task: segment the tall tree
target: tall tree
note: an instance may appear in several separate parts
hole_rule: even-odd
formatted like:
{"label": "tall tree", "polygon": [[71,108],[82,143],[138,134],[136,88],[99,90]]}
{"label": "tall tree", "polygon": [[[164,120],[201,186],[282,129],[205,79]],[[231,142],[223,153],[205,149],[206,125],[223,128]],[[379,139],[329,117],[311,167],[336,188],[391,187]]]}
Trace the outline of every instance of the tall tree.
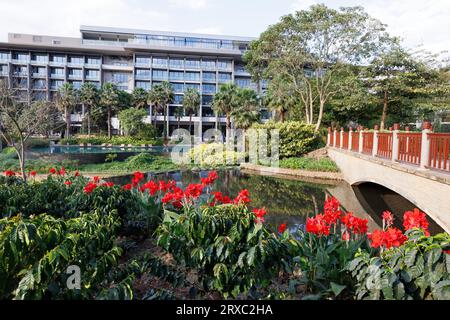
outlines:
{"label": "tall tree", "polygon": [[187,114],[189,115],[189,132],[191,135],[192,119],[192,115],[199,111],[199,107],[200,109],[201,98],[199,93],[196,89],[192,88],[188,88],[184,93],[184,95],[182,103],[186,113]]}
{"label": "tall tree", "polygon": [[[325,105],[329,99],[342,90],[336,81],[336,75],[345,71],[349,64],[362,63],[371,58],[382,45],[387,36],[384,24],[372,18],[360,7],[341,8],[337,10],[329,8],[324,5],[313,5],[309,9],[296,12],[282,17],[280,22],[271,26],[250,46],[251,52],[246,55],[246,59],[252,64],[265,67],[263,74],[265,79],[281,76],[289,81],[303,103],[306,121],[311,124],[315,123],[317,133],[321,124]],[[262,73],[258,67],[257,72]]]}
{"label": "tall tree", "polygon": [[25,182],[27,181],[26,168],[26,157],[25,148],[27,140],[34,134],[42,134],[47,135],[49,131],[53,130],[65,124],[61,124],[61,116],[59,111],[53,103],[45,101],[27,102],[22,102],[17,99],[18,94],[15,90],[10,88],[6,82],[0,80],[0,135],[6,142],[9,146],[13,147],[18,157],[21,170],[22,177]]}
{"label": "tall tree", "polygon": [[147,102],[149,106],[150,110],[150,115],[154,123],[155,129],[156,127],[156,117],[153,116],[158,112],[158,113],[162,113],[164,111],[161,102],[161,88],[159,85],[155,85],[148,91],[147,96]]}
{"label": "tall tree", "polygon": [[173,103],[174,99],[174,92],[172,87],[169,82],[165,81],[160,84],[160,89],[161,105],[164,106],[164,124],[163,135],[164,139],[167,139],[168,133],[168,124],[166,120],[168,115],[167,114],[169,106],[169,104]]}
{"label": "tall tree", "polygon": [[148,93],[142,88],[135,88],[132,93],[132,105],[136,108],[143,109],[147,107],[147,103]]}
{"label": "tall tree", "polygon": [[134,107],[130,107],[119,112],[119,118],[121,126],[124,130],[127,135],[134,135],[138,133],[144,126],[143,120],[146,115],[146,110]]}
{"label": "tall tree", "polygon": [[66,124],[66,138],[70,137],[71,127],[71,113],[75,108],[78,101],[78,95],[77,90],[74,89],[73,85],[69,83],[65,83],[58,89],[56,102],[58,107],[60,111],[64,113],[65,120]]}
{"label": "tall tree", "polygon": [[184,115],[184,111],[183,107],[177,106],[174,111],[174,115],[177,120],[177,128],[180,129],[180,123],[181,117],[185,116]]}
{"label": "tall tree", "polygon": [[237,108],[236,102],[237,102],[236,98],[238,87],[234,84],[225,84],[220,87],[218,92],[214,96],[213,100],[212,105],[213,110],[218,114],[226,114],[226,141],[230,141],[229,140],[231,133],[231,115],[233,111]]}
{"label": "tall tree", "polygon": [[96,86],[92,83],[88,82],[85,82],[81,87],[79,93],[80,101],[83,105],[84,103],[86,118],[87,116],[87,124],[88,134],[90,137],[91,133],[91,115],[92,109],[98,106],[99,98],[99,93]]}
{"label": "tall tree", "polygon": [[260,105],[259,100],[257,93],[253,90],[248,88],[239,88],[234,98],[234,103],[237,107],[231,112],[236,128],[242,129],[245,131],[249,128],[255,123],[259,121],[260,117],[259,108]]}
{"label": "tall tree", "polygon": [[298,95],[290,82],[285,80],[281,77],[276,77],[270,81],[265,99],[265,103],[270,111],[275,111],[278,115],[280,122],[284,122],[286,118],[286,114],[290,111],[294,110],[296,106],[300,105],[300,99]]}
{"label": "tall tree", "polygon": [[100,98],[100,102],[103,107],[106,108],[107,114],[108,137],[111,138],[112,134],[112,125],[111,123],[112,113],[118,111],[120,103],[119,98],[119,91],[115,85],[111,83],[105,83],[102,88]]}

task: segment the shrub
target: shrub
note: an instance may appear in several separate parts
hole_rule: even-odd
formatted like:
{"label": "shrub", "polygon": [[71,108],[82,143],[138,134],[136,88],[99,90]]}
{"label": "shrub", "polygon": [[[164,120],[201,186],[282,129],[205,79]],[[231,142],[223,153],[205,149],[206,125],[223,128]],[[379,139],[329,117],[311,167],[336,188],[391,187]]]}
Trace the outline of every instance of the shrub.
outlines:
{"label": "shrub", "polygon": [[2,150],[2,154],[5,155],[16,154],[15,148],[11,147],[7,147]]}
{"label": "shrub", "polygon": [[316,159],[303,157],[299,158],[286,158],[280,160],[279,165],[281,168],[300,169],[312,171],[338,172],[339,172],[339,168],[336,165],[332,160],[328,158]]}
{"label": "shrub", "polygon": [[[305,123],[296,121],[280,122],[269,121],[264,124],[259,124],[252,126],[252,129],[261,129],[272,130],[274,129],[279,130],[280,146],[279,148],[280,158],[295,157],[299,157],[307,153],[324,145],[320,139],[314,135],[314,126],[305,124]],[[270,132],[269,135],[269,144],[270,142]]]}
{"label": "shrub", "polygon": [[190,159],[193,164],[199,166],[203,168],[215,168],[224,166],[228,166],[237,165],[245,159],[245,154],[234,151],[228,151],[225,149],[225,145],[217,143],[211,143],[209,144],[203,144],[196,146],[190,150]]}

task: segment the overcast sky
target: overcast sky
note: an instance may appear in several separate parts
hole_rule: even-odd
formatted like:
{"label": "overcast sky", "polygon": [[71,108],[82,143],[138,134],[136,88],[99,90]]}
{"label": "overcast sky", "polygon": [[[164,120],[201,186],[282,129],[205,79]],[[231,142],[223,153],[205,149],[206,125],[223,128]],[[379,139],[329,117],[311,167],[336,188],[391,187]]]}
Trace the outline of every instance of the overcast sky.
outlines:
{"label": "overcast sky", "polygon": [[0,0],[0,41],[7,41],[7,33],[27,33],[47,35],[72,36],[79,37],[79,24],[102,26],[124,27],[128,28],[221,34],[245,36],[258,36],[269,25],[277,22],[281,16],[299,9],[305,9],[314,3],[323,3],[332,7],[361,5],[370,14],[388,25],[392,34],[402,37],[406,46],[413,48],[420,45],[429,50],[437,52],[450,49],[450,0],[324,0],[320,1],[310,0],[68,0]]}

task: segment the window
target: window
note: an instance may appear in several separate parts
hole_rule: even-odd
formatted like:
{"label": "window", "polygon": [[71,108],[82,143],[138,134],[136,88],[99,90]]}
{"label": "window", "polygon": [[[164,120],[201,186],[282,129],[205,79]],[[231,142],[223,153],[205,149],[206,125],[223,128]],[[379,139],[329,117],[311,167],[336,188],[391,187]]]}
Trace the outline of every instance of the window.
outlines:
{"label": "window", "polygon": [[64,69],[62,68],[51,68],[51,75],[54,76],[64,76]]}
{"label": "window", "polygon": [[59,55],[52,55],[51,58],[51,62],[56,63],[64,64],[65,62],[65,56]]}
{"label": "window", "polygon": [[153,59],[153,66],[160,67],[167,67],[167,58],[155,57]]}
{"label": "window", "polygon": [[84,57],[80,56],[70,56],[69,59],[69,63],[74,64],[80,65],[84,64]]}
{"label": "window", "polygon": [[202,98],[202,105],[210,105],[212,104],[213,96],[209,95],[203,95]]}
{"label": "window", "polygon": [[0,65],[0,75],[7,75],[8,73],[8,66],[6,65]]}
{"label": "window", "polygon": [[196,89],[194,90],[200,91],[200,86],[199,84],[187,83],[186,82],[185,86],[186,91],[188,88]]}
{"label": "window", "polygon": [[214,72],[203,72],[203,81],[214,82],[216,81],[216,73]]}
{"label": "window", "polygon": [[214,69],[216,68],[216,64],[215,60],[205,59],[203,60],[202,61],[202,68],[205,69]]}
{"label": "window", "polygon": [[152,78],[154,79],[163,80],[167,80],[168,74],[169,73],[165,70],[152,70]]}
{"label": "window", "polygon": [[90,56],[86,57],[86,63],[90,65],[100,65],[100,60],[102,60],[98,57],[88,57]]}
{"label": "window", "polygon": [[198,72],[186,72],[185,75],[185,79],[188,81],[200,81],[200,73]]}
{"label": "window", "polygon": [[184,72],[174,71],[170,71],[169,75],[169,79],[172,80],[182,80],[180,81],[184,80]]}
{"label": "window", "polygon": [[36,89],[46,89],[46,81],[42,79],[38,79],[40,80],[34,80],[33,84],[33,88]]}
{"label": "window", "polygon": [[34,92],[33,93],[33,99],[37,101],[43,101],[47,99],[47,97],[46,92],[38,91]]}
{"label": "window", "polygon": [[15,66],[14,69],[14,75],[23,76],[29,75],[28,74],[28,68],[25,66]]}
{"label": "window", "polygon": [[22,53],[16,53],[14,56],[15,60],[17,60],[23,62],[28,62],[30,58],[28,54]]}
{"label": "window", "polygon": [[232,78],[230,73],[219,73],[219,82],[222,83],[226,83],[231,82],[231,80]]}
{"label": "window", "polygon": [[7,61],[9,60],[9,53],[7,52],[1,52],[0,50],[0,60]]}
{"label": "window", "polygon": [[82,85],[82,81],[71,81],[73,82],[69,82],[73,85],[73,88],[78,90],[80,89]]}
{"label": "window", "polygon": [[183,102],[183,95],[175,95],[174,98],[174,104],[182,104]]}
{"label": "window", "polygon": [[80,77],[81,79],[82,75],[82,69],[69,69],[69,77]]}
{"label": "window", "polygon": [[151,75],[150,70],[144,69],[136,69],[136,78],[143,79],[150,79],[151,77]]}
{"label": "window", "polygon": [[175,93],[176,92],[184,92],[184,84],[182,83],[171,83],[171,86]]}
{"label": "window", "polygon": [[202,88],[203,93],[215,93],[216,91],[216,85],[210,84],[204,84],[203,83]]}
{"label": "window", "polygon": [[136,56],[136,64],[142,65],[146,65],[149,66],[151,62],[151,58],[149,57],[140,56]]}
{"label": "window", "polygon": [[241,79],[236,79],[235,81],[237,86],[243,88],[249,88],[251,86],[251,82],[250,79],[240,78]]}
{"label": "window", "polygon": [[170,61],[170,67],[173,68],[183,69],[184,67],[184,59],[171,58]]}
{"label": "window", "polygon": [[198,59],[186,59],[185,65],[186,69],[199,69],[200,67],[200,60]]}
{"label": "window", "polygon": [[129,75],[126,73],[114,73],[112,74],[113,82],[116,83],[124,83],[128,82],[129,78]]}
{"label": "window", "polygon": [[101,73],[97,70],[86,70],[86,78],[91,79],[98,79],[100,74]]}
{"label": "window", "polygon": [[33,54],[32,57],[32,61],[39,62],[44,62],[44,63],[48,62],[48,56],[44,54]]}
{"label": "window", "polygon": [[151,82],[141,81],[136,81],[136,88],[141,88],[145,90],[149,90],[151,88],[150,83]]}
{"label": "window", "polygon": [[51,89],[57,90],[61,87],[63,86],[64,82],[65,81],[59,80],[51,80]]}
{"label": "window", "polygon": [[217,65],[219,69],[224,70],[230,70],[232,67],[232,62],[229,60],[218,60],[218,61]]}

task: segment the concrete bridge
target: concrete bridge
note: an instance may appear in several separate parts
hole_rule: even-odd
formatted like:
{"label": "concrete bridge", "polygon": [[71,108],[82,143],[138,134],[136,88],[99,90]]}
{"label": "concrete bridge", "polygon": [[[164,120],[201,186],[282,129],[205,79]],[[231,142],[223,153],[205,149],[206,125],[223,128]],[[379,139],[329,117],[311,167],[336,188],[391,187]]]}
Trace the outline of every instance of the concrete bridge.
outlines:
{"label": "concrete bridge", "polygon": [[401,132],[398,124],[388,132],[379,132],[377,126],[373,131],[361,130],[347,132],[329,131],[327,144],[329,157],[334,160],[342,172],[344,179],[351,185],[358,185],[369,182],[383,186],[402,196],[427,214],[441,227],[450,234],[450,134],[441,134],[433,133],[429,124],[424,124],[423,132],[410,132],[407,127],[406,132]]}

